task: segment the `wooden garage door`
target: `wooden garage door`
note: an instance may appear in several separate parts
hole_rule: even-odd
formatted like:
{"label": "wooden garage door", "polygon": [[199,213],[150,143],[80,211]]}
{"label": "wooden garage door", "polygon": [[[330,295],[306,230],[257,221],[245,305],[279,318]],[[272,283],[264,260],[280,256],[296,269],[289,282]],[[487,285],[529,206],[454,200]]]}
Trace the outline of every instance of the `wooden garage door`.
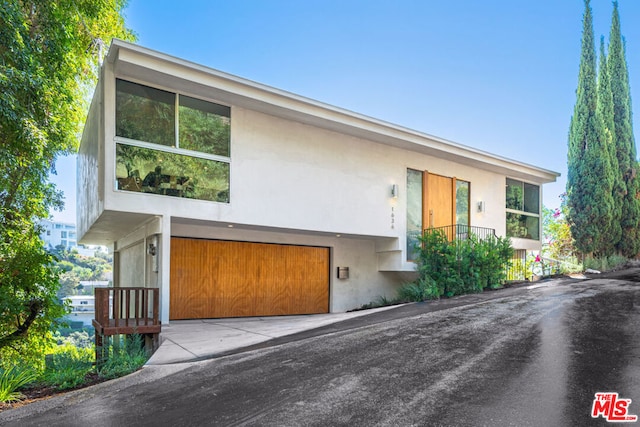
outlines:
{"label": "wooden garage door", "polygon": [[327,313],[329,301],[329,249],[325,248],[225,241],[215,241],[181,238],[172,238],[171,249],[171,263],[170,320],[185,319]]}

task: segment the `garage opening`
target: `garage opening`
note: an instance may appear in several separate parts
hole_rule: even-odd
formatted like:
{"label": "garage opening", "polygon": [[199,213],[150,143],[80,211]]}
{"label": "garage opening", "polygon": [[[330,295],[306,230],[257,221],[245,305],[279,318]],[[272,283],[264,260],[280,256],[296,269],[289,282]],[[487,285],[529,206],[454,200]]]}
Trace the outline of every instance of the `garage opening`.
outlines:
{"label": "garage opening", "polygon": [[171,243],[170,320],[209,318],[264,316],[329,313],[329,248],[229,241],[219,241],[173,237]]}

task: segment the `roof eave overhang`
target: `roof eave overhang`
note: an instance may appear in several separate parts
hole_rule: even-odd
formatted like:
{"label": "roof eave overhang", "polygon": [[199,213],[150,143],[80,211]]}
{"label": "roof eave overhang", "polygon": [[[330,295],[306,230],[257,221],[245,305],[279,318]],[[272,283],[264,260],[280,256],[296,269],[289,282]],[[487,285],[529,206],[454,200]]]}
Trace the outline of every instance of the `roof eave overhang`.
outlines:
{"label": "roof eave overhang", "polygon": [[274,88],[123,41],[114,39],[106,61],[113,66],[117,77],[141,80],[174,90],[193,93],[225,103],[259,112],[391,146],[424,154],[461,164],[541,184],[556,181],[559,173],[502,157],[480,150],[373,118]]}

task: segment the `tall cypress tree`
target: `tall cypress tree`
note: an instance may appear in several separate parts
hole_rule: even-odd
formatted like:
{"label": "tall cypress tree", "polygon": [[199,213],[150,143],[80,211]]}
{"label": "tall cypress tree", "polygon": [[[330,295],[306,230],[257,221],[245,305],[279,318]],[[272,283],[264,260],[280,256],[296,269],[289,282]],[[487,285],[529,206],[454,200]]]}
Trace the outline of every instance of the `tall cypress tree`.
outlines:
{"label": "tall cypress tree", "polygon": [[602,242],[609,230],[611,221],[613,179],[611,173],[609,155],[602,155],[607,153],[606,139],[603,121],[597,108],[596,58],[590,0],[585,0],[581,54],[576,102],[569,131],[567,195],[568,218],[577,249],[584,253],[602,252]]}
{"label": "tall cypress tree", "polygon": [[606,152],[601,153],[603,157],[608,157],[612,182],[612,198],[611,221],[608,233],[603,235],[604,239],[601,243],[601,254],[609,256],[616,252],[616,246],[621,238],[622,230],[620,222],[620,208],[615,208],[622,205],[625,189],[621,174],[618,173],[619,169],[614,138],[614,108],[609,75],[608,70],[604,36],[602,36],[600,42],[600,61],[598,71],[597,106],[597,110],[603,122]]}
{"label": "tall cypress tree", "polygon": [[624,192],[621,204],[615,208],[619,209],[622,232],[621,238],[616,246],[621,254],[630,257],[636,256],[640,250],[639,232],[638,227],[640,223],[640,202],[638,198],[640,191],[640,185],[637,174],[638,165],[636,157],[636,150],[632,124],[630,91],[627,65],[625,55],[625,49],[621,35],[618,2],[614,0],[607,65],[610,80],[614,109],[614,139],[620,176],[624,185]]}

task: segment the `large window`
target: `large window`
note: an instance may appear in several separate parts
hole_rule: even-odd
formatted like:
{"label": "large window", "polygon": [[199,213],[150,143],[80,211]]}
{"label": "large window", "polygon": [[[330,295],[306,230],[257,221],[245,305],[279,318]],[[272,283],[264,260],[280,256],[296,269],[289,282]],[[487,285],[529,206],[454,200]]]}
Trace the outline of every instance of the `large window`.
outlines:
{"label": "large window", "polygon": [[117,154],[119,159],[116,170],[119,189],[124,190],[158,194],[169,196],[182,197],[221,202],[229,202],[229,164],[202,158],[122,144],[117,144]]}
{"label": "large window", "polygon": [[506,222],[507,236],[512,237],[539,240],[540,236],[540,190],[539,186],[507,178],[506,183]]}
{"label": "large window", "polygon": [[182,197],[229,203],[230,125],[230,107],[118,79],[116,83],[116,168],[117,188],[121,190],[144,192],[177,197]]}

